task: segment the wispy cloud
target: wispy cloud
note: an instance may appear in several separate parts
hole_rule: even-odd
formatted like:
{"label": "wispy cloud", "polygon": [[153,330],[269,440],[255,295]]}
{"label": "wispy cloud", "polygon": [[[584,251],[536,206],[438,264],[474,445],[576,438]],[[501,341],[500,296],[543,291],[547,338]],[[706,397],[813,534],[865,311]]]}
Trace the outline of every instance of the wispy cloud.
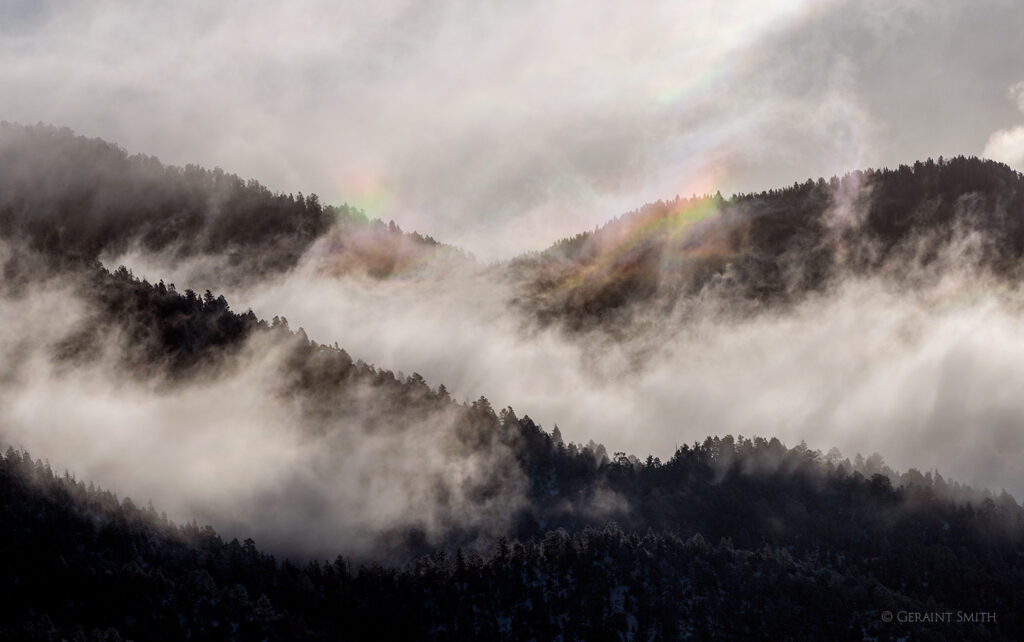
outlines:
{"label": "wispy cloud", "polygon": [[831,1],[643,3],[520,2],[516,3],[408,2],[198,2],[7,2],[0,5],[0,118],[25,122],[47,121],[111,140],[174,163],[196,162],[256,177],[276,189],[319,193],[328,201],[351,201],[376,215],[465,246],[483,257],[507,256],[602,222],[645,201],[706,190],[760,189],[868,165],[977,151],[1005,114],[998,96],[1020,71],[1022,15],[1013,4],[994,0],[982,10],[970,3],[945,6]]}

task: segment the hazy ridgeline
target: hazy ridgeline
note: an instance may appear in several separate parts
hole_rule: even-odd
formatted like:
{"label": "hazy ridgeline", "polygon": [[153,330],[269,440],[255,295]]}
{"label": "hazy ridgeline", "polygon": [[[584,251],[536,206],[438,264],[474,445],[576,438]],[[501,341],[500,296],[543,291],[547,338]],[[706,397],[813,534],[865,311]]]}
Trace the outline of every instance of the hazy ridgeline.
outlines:
{"label": "hazy ridgeline", "polygon": [[[0,433],[5,441],[141,503],[150,499],[174,520],[209,522],[230,537],[254,537],[264,548],[301,558],[343,555],[396,562],[461,547],[487,554],[491,581],[514,576],[508,560],[540,568],[537,554],[505,551],[509,537],[536,547],[546,532],[565,527],[576,539],[557,553],[575,556],[594,535],[579,532],[615,521],[628,536],[609,540],[625,559],[649,546],[737,567],[764,545],[763,564],[785,568],[797,554],[808,575],[856,585],[849,608],[876,609],[879,585],[909,604],[924,604],[944,581],[942,599],[961,599],[946,567],[966,550],[982,572],[968,584],[979,606],[1019,580],[1024,514],[1009,492],[1022,497],[1024,298],[1016,285],[1024,243],[1024,178],[1000,164],[961,158],[808,183],[757,195],[698,197],[656,203],[539,253],[502,263],[481,263],[452,247],[305,197],[284,196],[216,170],[178,169],[60,129],[0,126],[0,356]],[[105,499],[83,511],[141,525],[125,541],[174,528]],[[15,504],[43,501],[18,485],[21,474],[60,484],[12,463]],[[60,506],[89,497],[81,488],[51,500]],[[866,580],[856,560],[875,560],[877,578]],[[213,537],[170,533],[202,549]],[[1001,612],[1018,613],[1019,597],[1010,589]],[[906,558],[929,570],[930,591]],[[639,543],[648,530],[671,539]],[[217,583],[238,579],[214,568]],[[459,565],[445,557],[441,578]]]}
{"label": "hazy ridgeline", "polygon": [[433,385],[444,383],[458,399],[486,396],[498,405],[512,403],[546,426],[558,424],[569,439],[602,442],[610,449],[669,457],[678,445],[716,434],[761,434],[847,453],[881,453],[898,468],[938,469],[971,483],[1022,494],[1020,462],[1024,444],[1016,419],[1024,408],[1016,393],[1023,378],[1020,310],[1024,301],[1015,282],[1020,270],[1024,188],[1020,175],[996,163],[962,158],[802,183],[783,190],[731,198],[699,197],[655,203],[536,254],[489,266],[445,256],[387,276],[353,268],[352,251],[338,256],[330,250],[341,230],[314,243],[295,269],[255,282],[222,285],[204,259],[171,262],[137,252],[103,259],[111,268],[125,262],[139,274],[224,293],[237,308],[250,308],[265,319],[282,313],[317,341],[340,344],[365,361],[421,373]]}

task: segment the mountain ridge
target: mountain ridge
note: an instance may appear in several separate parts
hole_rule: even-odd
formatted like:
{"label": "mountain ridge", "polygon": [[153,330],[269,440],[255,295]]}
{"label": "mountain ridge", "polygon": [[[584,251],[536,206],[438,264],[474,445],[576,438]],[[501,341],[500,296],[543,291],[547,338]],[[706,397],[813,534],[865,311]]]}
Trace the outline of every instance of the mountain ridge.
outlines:
{"label": "mountain ridge", "polygon": [[[497,411],[486,397],[459,403],[444,386],[355,360],[345,349],[312,341],[280,315],[268,320],[233,311],[217,287],[202,293],[136,277],[126,266],[108,270],[99,260],[146,237],[141,246],[187,260],[206,253],[237,268],[224,279],[259,279],[291,270],[316,246],[329,279],[364,273],[373,282],[418,272],[437,242],[351,217],[339,228],[314,197],[289,197],[196,167],[185,181],[229,191],[224,224],[207,222],[203,188],[174,207],[170,196],[130,221],[138,194],[118,195],[124,176],[95,191],[71,180],[52,202],[15,182],[0,164],[1,303],[55,329],[51,339],[15,336],[0,375],[13,389],[34,378],[75,384],[75,377],[115,379],[114,400],[138,394],[186,406],[196,391],[215,390],[215,402],[165,434],[206,433],[202,448],[248,449],[257,434],[271,451],[251,483],[270,476],[271,486],[226,494],[228,503],[196,503],[225,531],[250,540],[229,542],[193,521],[180,528],[146,508],[60,475],[22,450],[9,449],[0,462],[2,592],[13,613],[0,630],[23,639],[181,639],[365,639],[391,635],[440,639],[507,638],[619,639],[719,636],[742,638],[898,638],[909,633],[947,640],[951,630],[931,625],[913,629],[879,619],[883,611],[997,613],[996,619],[952,629],[953,637],[1009,639],[1020,636],[1024,575],[1024,510],[1012,496],[948,482],[936,471],[896,473],[877,455],[849,458],[768,437],[716,436],[677,448],[668,460],[607,451],[603,445],[570,443],[507,406]],[[957,159],[798,185],[776,193],[682,200],[649,205],[592,233],[486,270],[507,269],[529,297],[512,301],[533,319],[583,333],[626,324],[638,309],[665,315],[679,299],[709,297],[782,307],[851,274],[905,280],[904,266],[945,269],[941,254],[963,233],[981,250],[958,265],[1013,282],[1024,245],[1024,177],[987,161]],[[246,393],[270,403],[272,433],[235,433],[215,422],[217,409],[244,409]],[[295,219],[250,229],[237,246],[230,232],[249,213],[248,195],[267,206],[259,216]],[[34,310],[33,296],[55,284],[65,308]],[[291,561],[280,562],[256,548],[251,531],[261,529],[260,542]],[[138,172],[166,171],[143,157]],[[225,466],[216,484],[243,473]],[[109,468],[131,452],[106,454]],[[152,227],[170,208],[172,225]],[[77,216],[74,201],[84,193],[89,195]],[[42,130],[66,142],[68,132]],[[345,243],[368,229],[354,249]],[[833,219],[845,203],[848,219]]]}

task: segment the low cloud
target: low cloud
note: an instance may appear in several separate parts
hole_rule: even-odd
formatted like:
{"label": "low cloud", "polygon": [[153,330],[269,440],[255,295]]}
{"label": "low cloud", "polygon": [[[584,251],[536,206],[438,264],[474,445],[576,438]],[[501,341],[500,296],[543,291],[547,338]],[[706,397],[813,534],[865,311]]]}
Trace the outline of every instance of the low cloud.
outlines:
{"label": "low cloud", "polygon": [[[510,450],[495,440],[466,448],[454,432],[460,418],[452,406],[429,410],[395,407],[395,401],[367,382],[346,384],[333,401],[341,411],[325,418],[306,412],[301,396],[282,394],[283,365],[289,355],[287,343],[273,333],[255,333],[241,353],[216,370],[206,370],[185,381],[138,377],[123,365],[127,337],[100,335],[95,356],[78,365],[54,358],[55,349],[66,336],[95,321],[90,302],[73,283],[52,281],[36,283],[17,293],[0,289],[0,355],[0,440],[48,460],[56,470],[68,469],[85,481],[99,484],[142,505],[149,499],[174,520],[210,523],[228,536],[252,537],[271,550],[292,554],[373,556],[404,553],[403,533],[413,530],[434,544],[456,529],[484,538],[504,532],[524,497],[524,482]],[[383,415],[393,424],[380,429]]]}
{"label": "low cloud", "polygon": [[[998,130],[989,137],[982,154],[986,157],[1002,162],[1020,171],[1024,171],[1024,125]],[[1024,81],[1013,84],[1009,89],[1008,96],[1024,114]]]}
{"label": "low cloud", "polygon": [[983,152],[984,156],[1007,164],[1019,171],[1024,170],[1024,125],[998,131],[992,134],[986,144]]}
{"label": "low cloud", "polygon": [[[974,269],[981,241],[970,235],[951,245],[928,267],[869,278],[846,278],[828,292],[812,295],[796,306],[750,314],[713,295],[680,302],[671,318],[651,312],[647,328],[614,341],[602,333],[568,334],[557,327],[537,328],[508,303],[514,295],[486,267],[425,278],[384,280],[326,276],[319,270],[316,250],[293,273],[255,288],[228,292],[234,304],[263,316],[283,314],[317,341],[337,342],[359,359],[424,375],[434,385],[443,383],[460,399],[490,398],[496,407],[511,405],[551,429],[557,422],[567,440],[603,442],[610,451],[670,457],[676,447],[715,434],[775,436],[792,445],[803,441],[824,451],[835,446],[848,455],[881,452],[895,468],[939,469],[946,476],[1024,496],[1024,439],[1013,417],[1024,415],[1024,402],[1013,392],[1024,383],[1024,330],[1024,294]],[[134,265],[144,274],[166,274],[159,266]],[[188,266],[179,266],[178,283],[189,283]]]}

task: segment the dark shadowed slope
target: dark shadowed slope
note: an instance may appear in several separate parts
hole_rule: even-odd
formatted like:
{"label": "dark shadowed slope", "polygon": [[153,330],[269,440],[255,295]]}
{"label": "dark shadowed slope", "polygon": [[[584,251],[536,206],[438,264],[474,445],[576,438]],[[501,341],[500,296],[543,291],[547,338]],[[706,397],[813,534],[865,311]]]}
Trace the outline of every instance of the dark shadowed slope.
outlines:
{"label": "dark shadowed slope", "polygon": [[[841,476],[827,484],[841,513],[853,518],[826,526],[833,536],[815,535],[812,549],[768,542],[746,549],[727,538],[717,541],[676,531],[627,531],[613,524],[599,529],[557,530],[513,540],[500,539],[480,553],[448,547],[401,566],[356,565],[338,556],[332,561],[280,562],[256,549],[253,540],[226,542],[208,527],[174,526],[154,511],[50,470],[49,466],[10,449],[0,461],[0,592],[6,608],[0,631],[9,639],[39,640],[62,639],[482,639],[707,639],[903,639],[1018,639],[1022,631],[1020,537],[1006,532],[1007,507],[988,503],[975,508],[938,502],[928,487],[894,491],[885,481]],[[983,616],[983,621],[931,624],[883,623],[880,613],[947,611]],[[699,493],[693,480],[712,472],[685,454],[667,465],[681,487]],[[744,496],[742,486],[726,480],[723,491],[757,511],[756,495]],[[803,510],[802,494],[788,498],[789,512]],[[770,495],[789,490],[761,480]],[[865,519],[862,514],[880,510],[880,516]],[[712,453],[698,448],[699,458]]]}

